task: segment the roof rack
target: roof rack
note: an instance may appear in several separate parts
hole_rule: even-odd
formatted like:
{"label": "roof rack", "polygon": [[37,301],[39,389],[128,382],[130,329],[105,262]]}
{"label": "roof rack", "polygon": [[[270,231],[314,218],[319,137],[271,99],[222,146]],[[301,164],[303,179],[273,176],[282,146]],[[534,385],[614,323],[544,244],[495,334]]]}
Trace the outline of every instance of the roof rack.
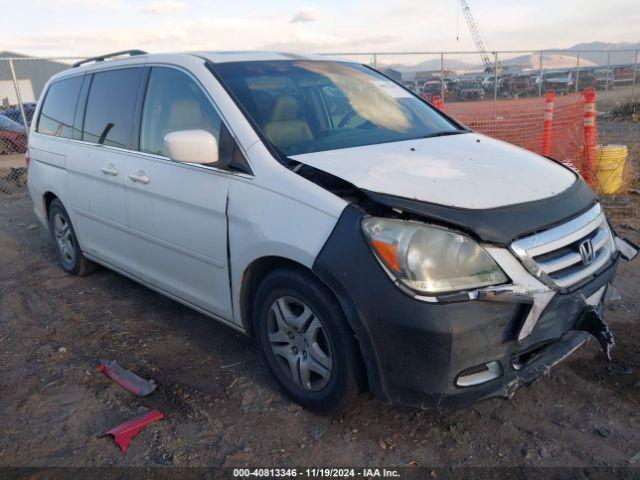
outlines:
{"label": "roof rack", "polygon": [[107,59],[126,55],[130,56],[143,55],[149,53],[144,51],[135,49],[133,50],[126,50],[89,58],[79,61],[72,65],[72,68],[78,67],[84,64],[94,62],[101,62]]}

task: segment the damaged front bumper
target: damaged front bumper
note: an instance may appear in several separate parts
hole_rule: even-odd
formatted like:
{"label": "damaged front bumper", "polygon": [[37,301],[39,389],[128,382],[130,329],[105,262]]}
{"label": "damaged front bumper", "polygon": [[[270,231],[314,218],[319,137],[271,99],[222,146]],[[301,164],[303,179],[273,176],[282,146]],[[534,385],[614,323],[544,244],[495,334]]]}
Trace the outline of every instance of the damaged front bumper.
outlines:
{"label": "damaged front bumper", "polygon": [[333,291],[339,299],[360,345],[367,371],[370,388],[374,395],[391,403],[427,408],[464,405],[492,396],[511,396],[518,387],[531,381],[571,354],[593,335],[609,356],[614,339],[601,317],[603,301],[613,295],[612,283],[620,258],[631,259],[637,254],[637,248],[628,241],[616,239],[616,250],[611,262],[585,284],[573,290],[556,291],[545,286],[526,271],[518,260],[506,250],[498,248],[489,251],[503,267],[508,264],[513,285],[495,287],[438,298],[416,297],[399,288],[383,270],[359,232],[363,213],[348,207],[313,265],[313,270]]}
{"label": "damaged front bumper", "polygon": [[[500,297],[508,293],[485,296],[480,294],[478,300],[446,306],[452,333],[449,369],[441,384],[442,391],[427,395],[427,401],[419,406],[463,406],[482,399],[494,396],[511,397],[519,387],[548,372],[552,367],[566,358],[593,336],[599,339],[606,356],[610,356],[613,340],[610,330],[602,320],[603,300],[613,291],[611,286],[618,264],[617,260],[580,290],[569,293],[545,295],[538,293],[527,295],[520,292],[512,295],[509,302]],[[416,391],[412,405],[421,397]]]}

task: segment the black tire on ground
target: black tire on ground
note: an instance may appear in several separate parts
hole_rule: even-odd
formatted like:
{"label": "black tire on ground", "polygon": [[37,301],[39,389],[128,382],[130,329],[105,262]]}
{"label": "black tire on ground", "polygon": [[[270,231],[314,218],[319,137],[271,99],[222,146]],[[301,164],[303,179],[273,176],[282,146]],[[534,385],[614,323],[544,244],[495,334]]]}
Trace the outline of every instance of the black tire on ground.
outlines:
{"label": "black tire on ground", "polygon": [[[298,268],[285,267],[276,270],[267,275],[258,288],[254,299],[253,318],[254,329],[263,358],[280,386],[289,397],[304,408],[314,411],[326,411],[343,407],[352,401],[357,395],[359,382],[363,374],[362,364],[354,335],[348,324],[344,313],[338,301],[328,289],[310,273]],[[322,325],[323,337],[329,344],[332,366],[328,382],[319,390],[310,390],[294,382],[292,373],[283,362],[283,358],[276,356],[271,347],[269,328],[274,322],[271,308],[276,300],[284,297],[298,299],[310,309]],[[313,357],[309,349],[309,360]]]}
{"label": "black tire on ground", "polygon": [[[66,210],[60,201],[56,198],[50,203],[48,215],[49,232],[54,243],[59,262],[64,270],[69,273],[78,276],[83,276],[91,273],[97,269],[97,264],[85,258],[80,248],[75,231]],[[64,256],[62,251],[56,238],[54,225],[56,216],[60,216],[69,227],[69,231],[73,255]]]}

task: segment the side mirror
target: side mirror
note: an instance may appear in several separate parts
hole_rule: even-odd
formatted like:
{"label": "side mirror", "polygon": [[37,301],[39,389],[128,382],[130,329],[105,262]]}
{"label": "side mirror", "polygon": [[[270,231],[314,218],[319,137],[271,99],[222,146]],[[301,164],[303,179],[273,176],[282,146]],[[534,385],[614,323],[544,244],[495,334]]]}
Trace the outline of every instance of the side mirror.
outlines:
{"label": "side mirror", "polygon": [[218,143],[214,135],[207,131],[203,130],[183,130],[169,133],[164,138],[164,147],[169,156],[173,161],[186,163],[205,164],[214,163],[218,161],[219,155]]}

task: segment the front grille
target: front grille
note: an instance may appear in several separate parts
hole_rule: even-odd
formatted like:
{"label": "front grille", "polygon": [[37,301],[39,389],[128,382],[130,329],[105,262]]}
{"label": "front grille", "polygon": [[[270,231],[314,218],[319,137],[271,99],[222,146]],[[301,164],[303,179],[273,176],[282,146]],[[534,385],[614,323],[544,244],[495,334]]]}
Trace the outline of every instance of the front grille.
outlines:
{"label": "front grille", "polygon": [[[587,212],[564,224],[518,240],[511,244],[511,249],[520,259],[525,267],[533,274],[549,286],[559,288],[568,288],[577,284],[596,273],[608,263],[614,250],[611,232],[599,203]],[[591,249],[586,245],[589,241],[591,245]],[[581,244],[584,248],[581,254]]]}

